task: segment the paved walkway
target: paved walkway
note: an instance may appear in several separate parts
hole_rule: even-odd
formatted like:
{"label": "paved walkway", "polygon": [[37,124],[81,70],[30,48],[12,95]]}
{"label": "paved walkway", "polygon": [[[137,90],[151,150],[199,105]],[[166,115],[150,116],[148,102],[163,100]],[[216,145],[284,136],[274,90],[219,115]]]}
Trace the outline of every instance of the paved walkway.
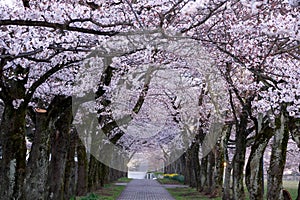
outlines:
{"label": "paved walkway", "polygon": [[154,180],[140,179],[135,179],[133,180],[127,184],[127,186],[118,199],[119,200],[175,200],[161,184]]}

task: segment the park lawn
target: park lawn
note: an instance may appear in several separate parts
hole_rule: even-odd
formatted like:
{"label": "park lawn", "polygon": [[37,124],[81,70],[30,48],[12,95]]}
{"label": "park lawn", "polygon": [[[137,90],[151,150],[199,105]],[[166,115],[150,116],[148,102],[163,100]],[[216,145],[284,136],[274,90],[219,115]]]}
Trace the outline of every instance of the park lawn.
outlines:
{"label": "park lawn", "polygon": [[[186,188],[167,188],[168,192],[177,200],[193,200],[200,199],[207,200],[211,199],[215,200],[219,200],[223,199],[221,197],[213,198],[209,198],[209,196],[207,196],[198,192],[195,188],[192,188],[188,187]],[[292,199],[296,199],[297,195],[298,182],[296,181],[283,181],[283,184],[284,188],[290,192]],[[246,192],[246,200],[248,200],[249,199],[247,191]],[[265,198],[263,199],[266,199],[266,195]]]}
{"label": "park lawn", "polygon": [[127,186],[121,185],[115,185],[114,183],[127,183],[133,180],[125,177],[119,179],[113,183],[110,184],[105,184],[104,187],[103,187],[84,197],[77,197],[76,200],[116,200],[120,195],[125,188]]}
{"label": "park lawn", "polygon": [[187,187],[185,188],[167,188],[168,192],[177,200],[194,200],[198,199],[205,200],[219,200],[223,199],[221,197],[213,198],[209,198],[209,196],[205,195],[204,195],[199,192],[194,188]]}
{"label": "park lawn", "polygon": [[116,181],[114,182],[119,183],[129,183],[132,179],[131,178],[123,177],[121,178],[120,178]]}
{"label": "park lawn", "polygon": [[76,200],[113,200],[117,199],[125,188],[127,186],[119,186],[111,184],[106,184],[104,187],[92,193],[87,196],[83,197],[77,197]]}
{"label": "park lawn", "polygon": [[287,190],[288,190],[292,198],[292,199],[296,199],[298,190],[298,181],[283,181],[283,187]]}

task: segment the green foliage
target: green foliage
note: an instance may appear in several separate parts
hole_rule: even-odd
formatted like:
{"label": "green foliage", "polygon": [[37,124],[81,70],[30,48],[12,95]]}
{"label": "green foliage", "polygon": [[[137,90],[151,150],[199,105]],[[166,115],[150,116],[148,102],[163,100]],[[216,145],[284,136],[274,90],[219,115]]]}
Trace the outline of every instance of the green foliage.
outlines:
{"label": "green foliage", "polygon": [[175,174],[164,174],[164,178],[169,179],[175,180],[181,183],[185,182],[184,181],[184,176],[183,175]]}
{"label": "green foliage", "polygon": [[164,176],[164,173],[162,172],[154,172],[152,173],[156,176],[154,177]]}
{"label": "green foliage", "polygon": [[96,191],[94,192],[96,193],[92,193],[85,197],[77,198],[71,198],[71,200],[113,200],[117,199],[125,188],[125,186],[118,186],[111,184],[106,184],[104,187]]}
{"label": "green foliage", "polygon": [[99,196],[93,193],[90,194],[86,197],[81,198],[80,200],[98,200],[99,198]]}
{"label": "green foliage", "polygon": [[195,189],[193,188],[188,187],[186,188],[169,188],[167,189],[172,196],[177,200],[193,200],[197,199],[206,200],[211,200],[211,199],[215,200],[219,200],[223,199],[221,197],[215,198],[211,198],[208,196],[202,194]]}
{"label": "green foliage", "polygon": [[121,183],[119,182],[123,183],[127,183],[131,181],[132,179],[131,178],[123,177],[121,178],[120,178],[115,182]]}
{"label": "green foliage", "polygon": [[286,189],[290,194],[292,198],[292,199],[296,199],[298,191],[298,181],[283,181],[283,185],[284,189]]}

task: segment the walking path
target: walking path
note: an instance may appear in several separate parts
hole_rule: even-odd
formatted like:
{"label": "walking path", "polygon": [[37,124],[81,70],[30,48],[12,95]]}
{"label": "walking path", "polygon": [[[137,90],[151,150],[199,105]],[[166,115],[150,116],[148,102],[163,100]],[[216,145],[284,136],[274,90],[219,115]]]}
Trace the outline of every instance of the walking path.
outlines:
{"label": "walking path", "polygon": [[135,179],[133,180],[127,184],[127,186],[118,199],[119,200],[175,200],[168,192],[164,187],[155,180],[141,179]]}

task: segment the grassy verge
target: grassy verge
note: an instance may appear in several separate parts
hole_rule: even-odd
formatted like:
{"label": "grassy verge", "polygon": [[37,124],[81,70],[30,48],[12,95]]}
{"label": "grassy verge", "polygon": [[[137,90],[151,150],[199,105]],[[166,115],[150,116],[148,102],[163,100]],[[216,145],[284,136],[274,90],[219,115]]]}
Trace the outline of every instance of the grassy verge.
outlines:
{"label": "grassy verge", "polygon": [[123,177],[124,178],[120,178],[116,181],[114,182],[121,183],[127,183],[131,181],[132,179],[131,178]]}
{"label": "grassy verge", "polygon": [[179,181],[167,178],[162,178],[164,179],[157,179],[158,182],[162,184],[184,184],[180,182]]}
{"label": "grassy verge", "polygon": [[287,190],[288,190],[292,198],[292,199],[296,199],[297,195],[298,183],[297,181],[283,181],[283,187]]}
{"label": "grassy verge", "polygon": [[198,199],[205,200],[219,200],[223,199],[221,197],[215,198],[209,198],[209,196],[204,195],[200,193],[195,189],[193,188],[188,187],[186,188],[167,188],[168,192],[177,200],[194,200]]}
{"label": "grassy verge", "polygon": [[[127,186],[120,185],[116,185],[113,183],[109,184],[105,184],[104,187],[103,187],[92,193],[84,197],[77,197],[76,200],[113,200],[117,199],[125,188]],[[125,178],[121,178],[114,182],[123,183],[127,183],[131,181],[132,179],[127,178],[123,177]],[[70,200],[74,200],[76,199],[72,199]]]}
{"label": "grassy verge", "polygon": [[[211,199],[215,200],[219,200],[223,199],[221,197],[213,198],[209,198],[209,196],[207,196],[196,191],[196,189],[187,187],[188,188],[167,188],[167,189],[172,196],[177,200],[193,200],[200,199],[207,200]],[[290,192],[292,199],[296,199],[297,195],[297,191],[298,183],[297,181],[284,181],[283,184],[284,188]],[[246,200],[249,200],[249,196],[247,192],[246,190]],[[160,181],[162,180],[167,182],[168,180],[161,179]],[[264,199],[266,199],[266,192],[265,195]],[[265,189],[267,188],[265,185]],[[170,183],[165,183],[168,184]]]}

